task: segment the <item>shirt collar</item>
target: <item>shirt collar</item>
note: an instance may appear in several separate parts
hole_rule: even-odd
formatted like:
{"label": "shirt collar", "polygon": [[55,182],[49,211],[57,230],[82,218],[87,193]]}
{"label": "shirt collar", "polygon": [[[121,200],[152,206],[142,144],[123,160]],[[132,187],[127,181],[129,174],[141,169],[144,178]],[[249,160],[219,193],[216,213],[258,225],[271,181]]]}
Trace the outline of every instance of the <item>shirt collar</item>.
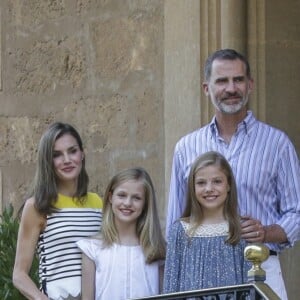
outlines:
{"label": "shirt collar", "polygon": [[[237,129],[237,133],[241,131],[241,130],[245,130],[245,133],[248,134],[251,129],[256,121],[256,119],[253,114],[253,112],[249,110],[247,113],[246,117],[239,123]],[[216,116],[214,116],[209,124],[211,134],[213,135],[211,136],[219,136],[219,133],[216,121]]]}

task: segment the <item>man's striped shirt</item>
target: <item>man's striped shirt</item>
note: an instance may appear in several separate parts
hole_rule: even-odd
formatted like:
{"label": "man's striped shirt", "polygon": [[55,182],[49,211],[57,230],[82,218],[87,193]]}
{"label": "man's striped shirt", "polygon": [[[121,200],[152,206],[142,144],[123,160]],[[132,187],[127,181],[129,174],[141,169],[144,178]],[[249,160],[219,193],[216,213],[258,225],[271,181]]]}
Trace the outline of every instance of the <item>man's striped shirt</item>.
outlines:
{"label": "man's striped shirt", "polygon": [[239,201],[240,215],[247,215],[260,220],[263,225],[278,224],[283,228],[287,235],[289,243],[286,245],[268,244],[272,250],[279,251],[286,247],[293,245],[295,241],[300,240],[300,173],[299,160],[294,147],[286,134],[279,130],[255,119],[254,115],[249,111],[246,117],[238,126],[236,133],[228,145],[219,135],[215,117],[211,123],[181,138],[176,145],[173,160],[167,217],[167,235],[172,223],[181,216],[185,207],[186,199],[187,180],[191,165],[198,156],[208,151],[216,151],[220,153],[227,159],[231,166],[236,179]]}

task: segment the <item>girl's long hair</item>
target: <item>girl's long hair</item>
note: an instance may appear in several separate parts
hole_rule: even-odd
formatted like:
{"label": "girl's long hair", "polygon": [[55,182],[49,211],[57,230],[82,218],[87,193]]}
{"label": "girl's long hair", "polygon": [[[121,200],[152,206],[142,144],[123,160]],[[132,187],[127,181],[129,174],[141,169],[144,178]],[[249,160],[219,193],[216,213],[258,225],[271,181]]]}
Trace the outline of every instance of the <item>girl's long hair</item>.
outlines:
{"label": "girl's long hair", "polygon": [[197,199],[195,193],[195,175],[199,170],[209,166],[216,166],[226,175],[230,189],[224,204],[224,217],[227,221],[229,225],[229,234],[226,242],[233,245],[237,244],[240,239],[241,230],[240,219],[238,213],[238,207],[237,190],[234,176],[231,167],[225,158],[217,152],[211,151],[200,156],[193,162],[188,179],[188,185],[186,207],[182,217],[184,219],[188,219],[191,225],[189,232],[192,235],[203,220],[203,213],[202,208]]}
{"label": "girl's long hair", "polygon": [[[56,140],[66,134],[69,134],[75,138],[81,151],[83,151],[83,146],[81,138],[79,134],[74,127],[69,124],[58,122],[51,124],[41,137],[38,148],[38,157],[35,175],[28,197],[34,197],[36,209],[42,214],[46,215],[52,213],[54,210],[54,204],[58,197],[57,182],[59,180],[56,176],[53,159],[53,151]],[[87,193],[89,178],[85,168],[85,155],[83,158],[82,165],[77,184],[77,189],[75,195],[79,202],[83,202]]]}
{"label": "girl's long hair", "polygon": [[116,188],[125,181],[134,180],[142,181],[145,193],[145,203],[143,211],[137,220],[136,231],[141,246],[147,262],[148,263],[165,258],[165,241],[163,237],[158,216],[155,191],[149,174],[142,168],[132,168],[130,169],[126,169],[121,171],[114,176],[109,183],[105,192],[104,199],[103,215],[101,231],[101,236],[105,246],[109,246],[119,242],[118,232],[114,220],[114,215],[112,210],[112,206],[110,202],[110,198]]}

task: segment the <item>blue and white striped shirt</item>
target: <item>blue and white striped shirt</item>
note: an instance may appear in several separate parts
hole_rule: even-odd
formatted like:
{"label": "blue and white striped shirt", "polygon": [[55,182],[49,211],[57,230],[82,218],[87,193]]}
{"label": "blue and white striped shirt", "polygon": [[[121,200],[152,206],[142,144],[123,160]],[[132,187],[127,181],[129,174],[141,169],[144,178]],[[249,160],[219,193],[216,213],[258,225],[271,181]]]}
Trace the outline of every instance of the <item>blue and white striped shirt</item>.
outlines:
{"label": "blue and white striped shirt", "polygon": [[255,119],[251,111],[248,111],[247,116],[239,125],[229,144],[224,141],[219,134],[214,117],[211,123],[181,138],[176,145],[174,153],[170,187],[166,229],[168,234],[171,224],[182,215],[186,202],[187,180],[191,165],[198,156],[208,151],[217,151],[223,155],[231,165],[237,184],[240,214],[250,216],[261,221],[262,225],[279,224],[287,234],[289,244],[269,244],[270,249],[278,251],[291,246],[300,238],[300,169],[298,156],[293,145],[285,133]]}

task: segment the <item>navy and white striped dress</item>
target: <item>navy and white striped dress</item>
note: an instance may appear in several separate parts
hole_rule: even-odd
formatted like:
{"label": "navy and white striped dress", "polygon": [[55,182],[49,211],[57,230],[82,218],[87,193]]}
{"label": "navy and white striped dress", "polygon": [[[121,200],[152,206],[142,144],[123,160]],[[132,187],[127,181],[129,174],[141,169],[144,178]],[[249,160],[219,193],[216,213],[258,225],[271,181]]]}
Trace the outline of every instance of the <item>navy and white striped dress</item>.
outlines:
{"label": "navy and white striped dress", "polygon": [[41,290],[52,300],[81,299],[81,252],[75,244],[80,239],[94,235],[99,232],[102,219],[102,201],[96,193],[88,193],[87,198],[83,205],[77,202],[72,198],[59,194],[58,199],[54,206],[59,210],[47,216],[47,224],[45,229],[40,235],[37,247],[39,258],[39,273]]}

